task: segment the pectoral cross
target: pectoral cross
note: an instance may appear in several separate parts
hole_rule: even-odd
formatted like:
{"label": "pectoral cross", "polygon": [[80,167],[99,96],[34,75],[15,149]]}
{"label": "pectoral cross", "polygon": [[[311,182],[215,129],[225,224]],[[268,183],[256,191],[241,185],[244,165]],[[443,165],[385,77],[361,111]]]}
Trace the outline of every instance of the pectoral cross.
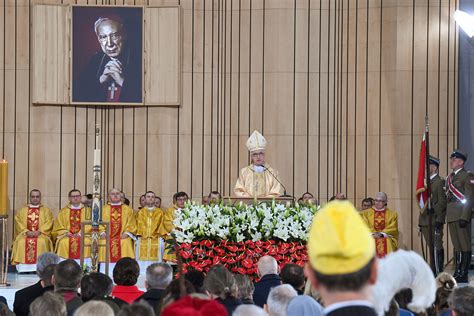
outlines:
{"label": "pectoral cross", "polygon": [[115,95],[115,91],[119,90],[118,89],[115,84],[115,82],[114,80],[108,88],[109,92],[110,90],[109,100],[114,100]]}

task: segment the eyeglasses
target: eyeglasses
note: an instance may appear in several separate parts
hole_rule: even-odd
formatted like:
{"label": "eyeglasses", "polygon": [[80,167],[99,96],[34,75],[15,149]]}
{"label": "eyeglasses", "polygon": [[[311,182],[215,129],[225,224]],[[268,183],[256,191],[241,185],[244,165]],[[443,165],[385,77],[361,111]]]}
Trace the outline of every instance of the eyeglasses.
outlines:
{"label": "eyeglasses", "polygon": [[256,153],[252,153],[252,157],[255,157],[264,156],[264,152],[260,152]]}
{"label": "eyeglasses", "polygon": [[107,42],[108,37],[109,38],[113,41],[115,41],[121,38],[123,36],[118,32],[114,32],[114,33],[107,35],[100,35],[98,36],[98,40],[101,42]]}
{"label": "eyeglasses", "polygon": [[81,197],[81,195],[72,195],[69,197],[73,198],[77,197]]}
{"label": "eyeglasses", "polygon": [[374,202],[387,202],[385,200],[375,199]]}

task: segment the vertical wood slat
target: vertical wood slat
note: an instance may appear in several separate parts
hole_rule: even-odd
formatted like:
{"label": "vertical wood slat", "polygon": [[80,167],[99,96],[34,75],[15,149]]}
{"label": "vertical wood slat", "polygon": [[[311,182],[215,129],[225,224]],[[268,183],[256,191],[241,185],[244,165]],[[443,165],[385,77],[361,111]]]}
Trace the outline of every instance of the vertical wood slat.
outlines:
{"label": "vertical wood slat", "polygon": [[[35,79],[28,74],[33,59],[30,53],[28,19],[32,17],[31,6],[8,0],[1,4],[0,47],[0,83],[2,151],[11,162],[10,183],[16,183],[9,191],[15,208],[25,202],[27,191],[34,187],[42,189],[45,203],[56,212],[67,200],[67,192],[74,186],[88,192],[96,116],[103,128],[104,191],[114,185],[121,187],[137,207],[138,197],[148,188],[163,196],[163,205],[169,205],[174,191],[185,190],[198,200],[212,190],[218,189],[230,195],[239,169],[249,162],[245,142],[252,129],[263,130],[269,142],[267,159],[279,172],[290,193],[299,196],[305,191],[311,191],[323,202],[341,190],[357,205],[363,197],[381,190],[388,192],[391,206],[400,213],[401,246],[420,250],[416,228],[418,212],[413,193],[423,121],[427,103],[432,127],[432,149],[443,160],[441,174],[448,172],[447,156],[457,142],[457,33],[452,16],[458,1],[428,2],[415,1],[413,6],[384,6],[383,1],[352,0],[348,1],[311,0],[301,1],[199,0],[175,0],[125,1],[129,4],[166,5],[181,5],[183,50],[182,85],[182,108],[128,108],[112,110],[101,108],[31,106],[23,88],[24,83]],[[62,4],[59,0],[47,2]]]}

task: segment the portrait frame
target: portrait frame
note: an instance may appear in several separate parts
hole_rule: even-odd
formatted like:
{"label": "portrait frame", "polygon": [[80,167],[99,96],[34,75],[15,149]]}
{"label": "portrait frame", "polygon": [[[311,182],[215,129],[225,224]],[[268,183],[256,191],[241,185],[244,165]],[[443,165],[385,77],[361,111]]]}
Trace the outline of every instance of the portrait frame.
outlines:
{"label": "portrait frame", "polygon": [[[71,21],[70,26],[71,30],[70,43],[71,51],[70,74],[70,105],[78,105],[123,106],[145,106],[144,51],[145,43],[144,6],[79,5],[71,5]],[[122,86],[116,84],[111,75],[106,76],[104,71],[114,63],[119,63],[123,68],[121,74],[125,79]],[[102,28],[104,24],[122,25],[119,31],[114,32],[109,35],[102,35],[103,39],[99,40],[94,24],[98,22],[101,17],[106,22],[98,23],[98,27]],[[127,74],[131,79],[127,82]],[[118,98],[115,91],[119,91]],[[118,52],[120,57],[115,58]]]}

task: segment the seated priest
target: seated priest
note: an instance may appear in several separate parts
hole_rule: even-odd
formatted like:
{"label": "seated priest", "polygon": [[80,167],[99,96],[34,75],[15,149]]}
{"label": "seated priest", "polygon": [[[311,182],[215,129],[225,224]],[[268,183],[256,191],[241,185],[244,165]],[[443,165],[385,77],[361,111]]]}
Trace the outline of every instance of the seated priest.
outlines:
{"label": "seated priest", "polygon": [[266,140],[263,135],[256,131],[254,131],[247,141],[246,145],[251,155],[252,164],[240,170],[239,176],[234,189],[234,194],[238,197],[277,197],[283,195],[283,189],[278,174],[278,172],[265,163],[265,156]]}
{"label": "seated priest", "polygon": [[360,214],[371,230],[372,235],[375,240],[377,258],[385,257],[389,253],[397,250],[398,246],[398,216],[396,212],[387,208],[387,195],[383,192],[378,192],[375,197],[373,207],[363,211]]}
{"label": "seated priest", "polygon": [[176,257],[174,252],[169,250],[171,239],[171,233],[174,229],[174,225],[173,223],[175,216],[175,211],[179,210],[184,208],[186,203],[189,199],[188,193],[182,191],[174,194],[173,199],[173,205],[166,210],[163,214],[163,218],[161,224],[158,229],[158,232],[161,240],[165,243],[164,250],[160,249],[160,251],[163,251],[163,261],[170,263],[176,263]]}
{"label": "seated priest", "polygon": [[164,213],[160,208],[155,206],[156,200],[155,192],[149,191],[145,195],[145,206],[138,211],[136,219],[137,221],[137,229],[136,233],[137,237],[136,248],[136,256],[140,269],[141,274],[145,274],[147,267],[153,263],[162,261],[164,247],[164,243],[159,234],[159,229],[163,221]]}
{"label": "seated priest", "polygon": [[[52,235],[54,241],[55,239],[55,253],[60,257],[64,259],[75,259],[79,264],[80,256],[80,247],[82,237],[86,238],[85,245],[90,245],[89,237],[83,236],[83,232],[81,230],[81,224],[82,222],[91,220],[91,210],[81,203],[81,192],[76,189],[72,189],[68,194],[69,204],[60,210],[57,217],[54,221]],[[86,246],[84,248],[84,258],[90,258],[90,247]],[[89,234],[91,230],[91,225],[86,225],[84,233]]]}
{"label": "seated priest", "polygon": [[36,271],[36,261],[38,256],[45,252],[51,252],[54,247],[50,238],[53,225],[53,215],[49,208],[41,205],[41,191],[34,189],[30,191],[29,200],[29,205],[20,209],[15,216],[15,230],[16,236],[13,243],[12,252],[12,264],[17,265],[16,267],[18,272],[29,272]]}
{"label": "seated priest", "polygon": [[[110,238],[110,249],[109,258],[110,260],[109,271],[113,271],[116,262],[123,257],[129,257],[134,258],[135,256],[133,241],[135,239],[136,225],[135,212],[129,207],[121,202],[121,197],[120,190],[114,188],[109,191],[109,201],[102,209],[102,221],[109,222]],[[106,259],[105,244],[106,233],[104,227],[100,227],[102,240],[99,244],[99,261],[104,263]],[[101,265],[100,269],[101,273],[105,271],[104,265]]]}

